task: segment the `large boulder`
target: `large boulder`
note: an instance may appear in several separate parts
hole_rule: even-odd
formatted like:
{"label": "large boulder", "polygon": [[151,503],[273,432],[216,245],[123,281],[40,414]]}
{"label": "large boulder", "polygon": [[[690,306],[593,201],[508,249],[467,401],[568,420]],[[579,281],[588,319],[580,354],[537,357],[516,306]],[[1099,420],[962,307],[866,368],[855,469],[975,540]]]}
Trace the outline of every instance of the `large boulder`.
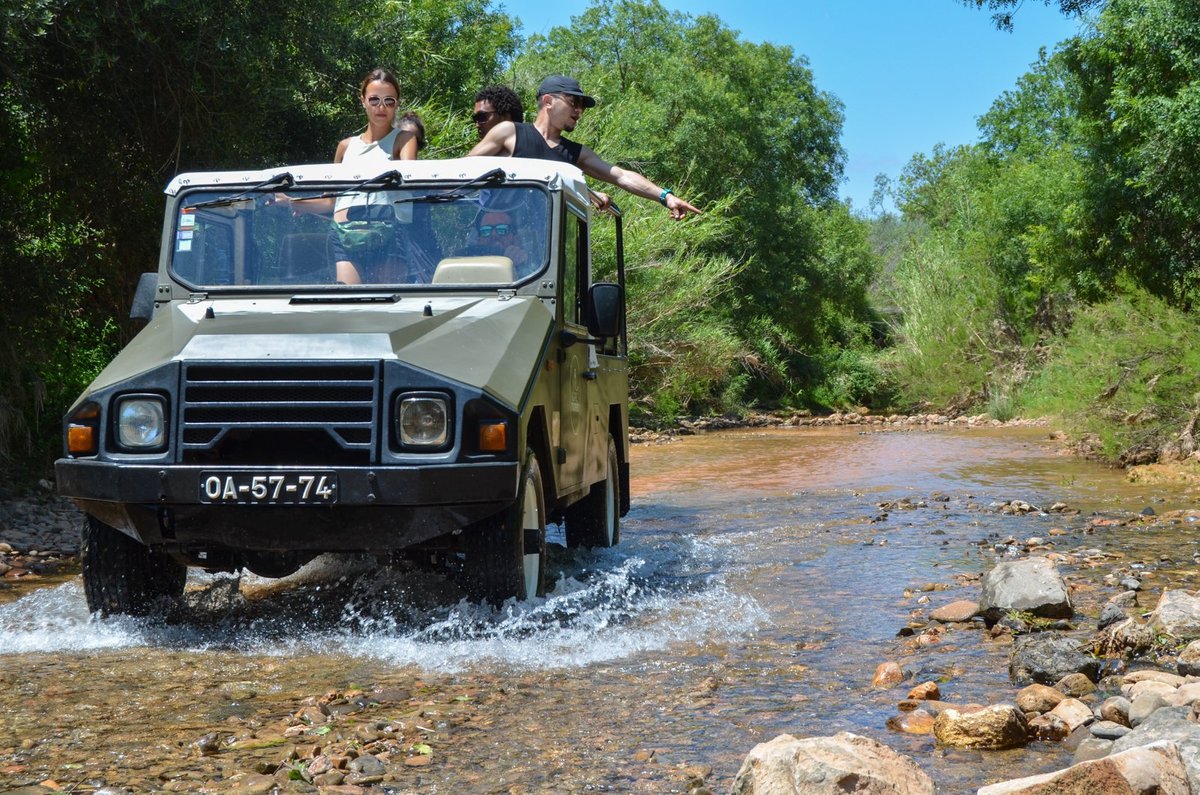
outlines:
{"label": "large boulder", "polygon": [[1166,740],[1174,743],[1178,746],[1185,764],[1192,791],[1200,794],[1200,725],[1188,719],[1191,709],[1187,707],[1163,707],[1148,716],[1143,722],[1130,732],[1114,742],[1112,753],[1118,753],[1132,748],[1139,747]]}
{"label": "large boulder", "polygon": [[996,704],[977,711],[965,712],[948,708],[938,714],[934,722],[934,735],[939,743],[953,747],[988,749],[997,750],[1022,747],[1030,740],[1027,722],[1023,713],[1013,704]]}
{"label": "large boulder", "polygon": [[1002,562],[988,572],[983,579],[979,611],[989,625],[1000,619],[1008,611],[1026,612],[1037,616],[1049,618],[1070,618],[1073,614],[1066,583],[1052,562],[1042,556],[1019,560]]}
{"label": "large boulder", "polygon": [[1166,589],[1162,594],[1150,618],[1149,624],[1153,627],[1179,639],[1193,639],[1200,638],[1200,594],[1192,591]]}
{"label": "large boulder", "polygon": [[785,734],[758,745],[748,754],[734,781],[731,795],[816,795],[854,792],[863,795],[934,795],[934,782],[916,763],[875,740],[843,731],[835,736],[800,739]]}
{"label": "large boulder", "polygon": [[1128,795],[1190,795],[1191,791],[1180,749],[1174,743],[1162,741],[1090,761],[1085,761],[1063,770],[985,786],[978,790],[977,795],[1090,795],[1094,793],[1124,793]]}
{"label": "large boulder", "polygon": [[1083,673],[1094,682],[1098,676],[1100,663],[1094,656],[1085,652],[1082,644],[1067,637],[1045,634],[1038,634],[1019,638],[1014,645],[1010,660],[1010,677],[1014,683],[1021,684],[1032,682],[1048,685],[1053,685],[1072,673]]}

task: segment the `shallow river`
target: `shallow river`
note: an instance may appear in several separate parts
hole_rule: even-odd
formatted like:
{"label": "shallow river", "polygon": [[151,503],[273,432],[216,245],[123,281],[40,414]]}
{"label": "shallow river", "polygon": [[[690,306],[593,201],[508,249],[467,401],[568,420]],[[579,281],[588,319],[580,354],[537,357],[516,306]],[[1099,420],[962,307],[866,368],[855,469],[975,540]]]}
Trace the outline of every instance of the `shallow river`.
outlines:
{"label": "shallow river", "polygon": [[[0,606],[0,793],[50,780],[64,791],[226,791],[239,784],[247,791],[289,757],[380,748],[388,771],[376,791],[434,793],[688,792],[701,778],[714,793],[726,792],[749,748],[782,733],[807,736],[849,731],[873,737],[914,758],[946,793],[1065,766],[1071,754],[1053,743],[1000,753],[941,750],[930,737],[898,734],[885,726],[912,683],[934,679],[948,702],[1010,702],[1018,689],[1007,678],[1008,644],[988,639],[979,624],[949,629],[931,646],[897,635],[934,606],[979,595],[977,576],[1004,555],[1003,538],[1047,537],[1059,551],[1102,550],[1104,565],[1066,566],[1078,610],[1093,621],[1101,603],[1120,589],[1111,578],[1131,571],[1144,579],[1147,610],[1164,583],[1196,588],[1190,525],[1094,527],[1091,513],[1120,516],[1198,506],[1195,495],[1128,483],[1121,473],[1057,453],[1044,429],[889,431],[794,429],[711,433],[633,449],[633,507],[614,550],[553,554],[556,588],[542,601],[498,611],[469,605],[449,580],[409,568],[379,573],[357,559],[322,559],[288,581],[193,577],[189,607],[167,623],[89,618],[77,576],[54,582]],[[872,689],[873,670],[885,660],[899,661],[913,678],[895,689]],[[1082,513],[1005,515],[996,506],[1011,499],[1046,508],[1060,500]]]}

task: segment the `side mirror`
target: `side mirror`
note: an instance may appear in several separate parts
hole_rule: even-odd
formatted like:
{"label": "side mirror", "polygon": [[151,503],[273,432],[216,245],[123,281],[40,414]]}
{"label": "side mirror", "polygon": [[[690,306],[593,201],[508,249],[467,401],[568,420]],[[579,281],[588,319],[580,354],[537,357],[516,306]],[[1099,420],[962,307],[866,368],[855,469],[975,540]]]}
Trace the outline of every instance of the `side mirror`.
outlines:
{"label": "side mirror", "polygon": [[150,321],[153,313],[155,295],[157,288],[158,273],[154,272],[148,272],[140,275],[131,308],[129,318]]}
{"label": "side mirror", "polygon": [[623,324],[624,304],[624,291],[620,284],[605,282],[597,282],[591,286],[588,292],[588,300],[586,320],[589,334],[599,338],[613,338],[619,336]]}

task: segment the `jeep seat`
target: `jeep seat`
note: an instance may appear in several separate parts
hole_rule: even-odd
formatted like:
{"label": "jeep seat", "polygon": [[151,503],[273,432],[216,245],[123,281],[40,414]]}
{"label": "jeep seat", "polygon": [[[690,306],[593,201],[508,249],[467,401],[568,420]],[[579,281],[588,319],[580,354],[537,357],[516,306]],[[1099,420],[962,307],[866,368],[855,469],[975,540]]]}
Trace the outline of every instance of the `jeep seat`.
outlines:
{"label": "jeep seat", "polygon": [[514,280],[514,266],[511,258],[501,255],[488,255],[486,256],[468,256],[444,258],[437,264],[432,283],[437,284],[511,284]]}

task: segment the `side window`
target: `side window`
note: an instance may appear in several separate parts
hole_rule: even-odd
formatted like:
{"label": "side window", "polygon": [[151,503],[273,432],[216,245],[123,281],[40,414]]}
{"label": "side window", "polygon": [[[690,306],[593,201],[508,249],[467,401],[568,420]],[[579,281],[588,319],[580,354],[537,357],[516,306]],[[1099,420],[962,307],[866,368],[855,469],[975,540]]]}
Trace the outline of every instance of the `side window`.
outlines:
{"label": "side window", "polygon": [[579,325],[584,323],[582,303],[582,296],[586,294],[588,272],[587,249],[587,222],[574,211],[566,213],[566,227],[564,231],[564,264],[562,278],[563,283],[562,288],[564,320]]}

